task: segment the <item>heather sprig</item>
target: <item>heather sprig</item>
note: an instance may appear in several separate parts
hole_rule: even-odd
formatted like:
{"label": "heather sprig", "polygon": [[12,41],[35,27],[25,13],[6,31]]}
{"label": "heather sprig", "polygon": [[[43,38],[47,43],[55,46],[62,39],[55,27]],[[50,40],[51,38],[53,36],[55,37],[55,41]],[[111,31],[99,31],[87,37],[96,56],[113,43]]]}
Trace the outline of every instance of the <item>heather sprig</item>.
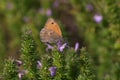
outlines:
{"label": "heather sprig", "polygon": [[15,59],[14,59],[10,57],[9,59],[5,60],[5,62],[3,63],[5,63],[2,75],[1,78],[2,76],[2,80],[17,80],[18,78],[18,69],[15,62]]}
{"label": "heather sprig", "polygon": [[82,73],[78,76],[78,80],[95,80],[96,79],[96,75],[94,73],[95,70],[93,68],[95,67],[91,66],[92,64],[92,63],[89,58],[90,58],[88,52],[87,53],[85,48],[83,48],[79,51],[81,51],[80,60],[80,73]]}
{"label": "heather sprig", "polygon": [[35,41],[32,36],[32,31],[30,30],[25,30],[23,37],[23,39],[21,45],[21,57],[20,58],[23,62],[23,68],[29,72],[25,75],[28,79],[37,79],[38,74],[37,73],[37,66],[38,62],[36,62],[40,59],[39,58],[37,50],[37,43],[36,45]]}

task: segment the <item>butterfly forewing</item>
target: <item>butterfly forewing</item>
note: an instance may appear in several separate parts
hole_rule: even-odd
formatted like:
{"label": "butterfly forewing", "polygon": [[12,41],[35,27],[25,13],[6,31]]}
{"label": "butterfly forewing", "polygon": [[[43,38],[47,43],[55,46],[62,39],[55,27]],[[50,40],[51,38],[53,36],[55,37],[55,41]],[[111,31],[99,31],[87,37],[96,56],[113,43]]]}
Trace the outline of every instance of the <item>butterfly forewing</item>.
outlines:
{"label": "butterfly forewing", "polygon": [[55,20],[51,18],[49,18],[46,23],[45,26],[45,28],[50,29],[54,31],[60,36],[62,37],[62,34],[59,26]]}

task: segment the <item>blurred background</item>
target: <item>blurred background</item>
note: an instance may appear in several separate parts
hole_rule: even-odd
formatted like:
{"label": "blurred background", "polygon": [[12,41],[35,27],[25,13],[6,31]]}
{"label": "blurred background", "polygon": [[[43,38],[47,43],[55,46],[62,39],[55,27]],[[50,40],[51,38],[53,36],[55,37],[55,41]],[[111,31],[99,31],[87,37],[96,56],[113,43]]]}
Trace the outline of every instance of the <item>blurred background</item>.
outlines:
{"label": "blurred background", "polygon": [[120,76],[120,0],[0,0],[0,64],[0,70],[3,66],[3,61],[9,57],[18,58],[20,54],[21,39],[22,33],[23,32],[25,27],[30,27],[31,30],[35,40],[38,45],[38,50],[41,51],[43,46],[40,40],[39,33],[40,30],[44,27],[46,20],[50,17],[54,18],[58,23],[59,24],[63,34],[64,39],[69,43],[69,45],[74,47],[74,43],[79,42],[80,44],[80,48],[85,46],[88,52],[88,53],[91,57],[96,71],[95,72],[100,80],[104,80],[102,79],[109,80],[112,78],[115,80],[119,80],[117,76]]}

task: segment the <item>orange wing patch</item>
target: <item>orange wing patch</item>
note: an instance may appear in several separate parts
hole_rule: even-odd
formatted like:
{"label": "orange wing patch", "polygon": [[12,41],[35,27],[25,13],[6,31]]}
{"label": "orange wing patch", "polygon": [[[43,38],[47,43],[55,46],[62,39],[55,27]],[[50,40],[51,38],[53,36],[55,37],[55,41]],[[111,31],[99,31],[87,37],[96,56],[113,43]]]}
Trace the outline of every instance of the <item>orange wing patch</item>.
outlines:
{"label": "orange wing patch", "polygon": [[59,26],[54,20],[55,19],[49,18],[46,23],[45,26],[45,28],[50,29],[57,33],[58,35],[62,37],[62,33]]}

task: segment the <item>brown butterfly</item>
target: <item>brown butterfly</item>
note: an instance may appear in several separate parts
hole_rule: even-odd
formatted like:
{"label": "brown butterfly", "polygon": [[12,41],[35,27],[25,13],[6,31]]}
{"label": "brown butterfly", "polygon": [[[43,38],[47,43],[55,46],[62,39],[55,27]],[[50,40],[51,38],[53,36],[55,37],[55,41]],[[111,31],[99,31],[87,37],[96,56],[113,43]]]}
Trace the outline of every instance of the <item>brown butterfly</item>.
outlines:
{"label": "brown butterfly", "polygon": [[55,22],[53,18],[49,18],[46,23],[44,27],[40,32],[40,37],[42,42],[47,43],[57,43],[57,42],[62,40],[62,35],[59,25],[58,26],[57,22]]}

